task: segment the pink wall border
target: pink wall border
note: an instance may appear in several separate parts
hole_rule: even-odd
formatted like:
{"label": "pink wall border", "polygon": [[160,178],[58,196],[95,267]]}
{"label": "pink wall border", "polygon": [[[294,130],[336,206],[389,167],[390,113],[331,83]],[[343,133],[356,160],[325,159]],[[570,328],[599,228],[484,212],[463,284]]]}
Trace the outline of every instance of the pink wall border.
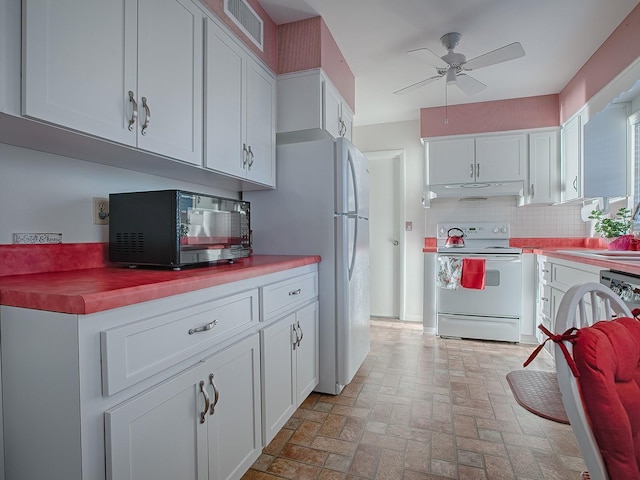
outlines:
{"label": "pink wall border", "polygon": [[278,73],[283,74],[317,68],[322,68],[349,106],[355,113],[355,78],[324,20],[319,16],[278,26]]}
{"label": "pink wall border", "polygon": [[[421,108],[420,113],[421,138],[466,134],[559,126],[559,106],[558,95],[543,95],[545,96],[528,97],[495,101],[456,105],[446,107]],[[444,122],[448,117],[448,123]]]}
{"label": "pink wall border", "polygon": [[560,122],[564,122],[575,113],[592,97],[640,56],[640,3],[632,11],[589,59],[563,89],[559,94],[560,112]]}

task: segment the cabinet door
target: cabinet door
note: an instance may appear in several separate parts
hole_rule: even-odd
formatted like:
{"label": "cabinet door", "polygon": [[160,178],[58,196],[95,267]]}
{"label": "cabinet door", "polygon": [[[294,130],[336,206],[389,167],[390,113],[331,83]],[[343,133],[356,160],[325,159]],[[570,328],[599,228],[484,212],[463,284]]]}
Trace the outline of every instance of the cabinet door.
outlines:
{"label": "cabinet door", "polygon": [[[258,333],[251,337],[237,343],[212,357],[207,363],[209,370],[208,380],[213,407],[207,420],[208,426],[209,464],[210,480],[239,479],[259,456],[262,448],[261,427],[260,355]],[[213,388],[214,384],[218,394],[217,405],[215,402],[216,396]]]}
{"label": "cabinet door", "polygon": [[275,104],[276,82],[270,73],[251,58],[247,56],[246,75],[246,108],[245,112],[246,126],[246,143],[250,149],[247,167],[247,179],[259,183],[274,186],[275,182]]}
{"label": "cabinet door", "polygon": [[243,82],[245,65],[243,49],[235,41],[209,18],[206,23],[206,85],[205,92],[206,98],[205,121],[205,167],[238,177],[244,177],[246,173],[245,167],[247,159],[243,149],[244,135],[244,117],[245,91]]}
{"label": "cabinet door", "polygon": [[341,136],[340,130],[341,106],[342,101],[339,93],[326,79],[323,83],[324,115],[323,127],[332,137],[337,138]]}
{"label": "cabinet door", "polygon": [[343,129],[342,136],[352,141],[353,118],[353,114],[346,103],[343,102],[341,108],[341,118]]}
{"label": "cabinet door", "polygon": [[[205,410],[205,394],[207,386],[207,365],[200,364],[109,410],[105,414],[105,432],[107,480],[173,480],[178,478],[188,480],[204,480],[208,478],[207,426],[208,414],[202,415]],[[203,417],[206,423],[200,423]]]}
{"label": "cabinet door", "polygon": [[475,147],[474,138],[467,138],[465,139],[443,140],[429,141],[427,149],[427,159],[429,178],[427,183],[437,185],[444,184],[467,183],[474,181],[475,167],[474,169]]}
{"label": "cabinet door", "polygon": [[524,180],[526,176],[527,142],[527,137],[524,133],[519,135],[506,135],[479,137],[475,139],[476,182],[497,181],[513,181]]}
{"label": "cabinet door", "polygon": [[582,147],[581,118],[579,114],[561,128],[561,143],[562,153],[561,157],[562,173],[561,200],[564,202],[577,199],[582,197],[581,165],[582,161]]}
{"label": "cabinet door", "polygon": [[528,203],[533,204],[551,204],[556,202],[559,197],[559,181],[558,148],[557,133],[555,132],[542,132],[529,134],[529,194]]}
{"label": "cabinet door", "polygon": [[203,14],[190,0],[138,0],[138,133],[138,147],[197,165],[202,165],[202,74]]}
{"label": "cabinet door", "polygon": [[296,409],[296,400],[294,388],[294,360],[293,343],[295,339],[292,326],[295,320],[295,314],[291,314],[261,331],[262,351],[262,370],[263,414],[263,440],[266,446]]}
{"label": "cabinet door", "polygon": [[132,146],[136,144],[136,131],[128,131],[128,120],[132,113],[128,91],[136,92],[136,40],[137,18],[136,3],[126,0],[88,0],[80,2],[69,0],[28,0],[23,3],[23,82],[22,113],[27,116]]}
{"label": "cabinet door", "polygon": [[297,399],[296,406],[299,406],[318,384],[319,378],[318,327],[318,302],[315,302],[300,309],[296,314],[296,327],[300,341],[296,348],[296,395]]}

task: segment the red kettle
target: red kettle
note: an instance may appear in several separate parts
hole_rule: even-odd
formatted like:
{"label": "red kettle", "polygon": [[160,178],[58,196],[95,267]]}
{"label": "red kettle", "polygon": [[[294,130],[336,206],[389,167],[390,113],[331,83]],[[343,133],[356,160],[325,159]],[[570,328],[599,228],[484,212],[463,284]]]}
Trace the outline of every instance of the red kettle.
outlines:
{"label": "red kettle", "polygon": [[[464,238],[464,232],[460,228],[454,227],[447,230],[447,238],[445,243],[445,247],[461,248],[465,246]],[[459,236],[451,233],[455,231],[459,232]]]}

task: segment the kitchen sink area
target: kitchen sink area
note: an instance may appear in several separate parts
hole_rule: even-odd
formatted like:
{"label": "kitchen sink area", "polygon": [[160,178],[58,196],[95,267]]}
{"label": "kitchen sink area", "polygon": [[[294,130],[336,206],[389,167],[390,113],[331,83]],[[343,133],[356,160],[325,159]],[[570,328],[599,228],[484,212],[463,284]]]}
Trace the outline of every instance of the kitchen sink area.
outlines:
{"label": "kitchen sink area", "polygon": [[635,262],[640,262],[640,251],[635,251],[597,250],[558,250],[558,253],[563,253],[595,259],[614,261]]}

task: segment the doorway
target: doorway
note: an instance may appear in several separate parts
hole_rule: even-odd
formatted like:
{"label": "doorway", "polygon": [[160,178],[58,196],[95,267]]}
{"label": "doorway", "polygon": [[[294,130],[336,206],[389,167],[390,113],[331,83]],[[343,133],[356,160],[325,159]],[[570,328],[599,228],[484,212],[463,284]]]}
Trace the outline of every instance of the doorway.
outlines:
{"label": "doorway", "polygon": [[403,220],[405,216],[404,212],[405,196],[405,150],[389,150],[387,151],[364,152],[369,161],[370,185],[370,236],[371,316],[404,319],[405,315],[404,289],[404,273],[405,239]]}

